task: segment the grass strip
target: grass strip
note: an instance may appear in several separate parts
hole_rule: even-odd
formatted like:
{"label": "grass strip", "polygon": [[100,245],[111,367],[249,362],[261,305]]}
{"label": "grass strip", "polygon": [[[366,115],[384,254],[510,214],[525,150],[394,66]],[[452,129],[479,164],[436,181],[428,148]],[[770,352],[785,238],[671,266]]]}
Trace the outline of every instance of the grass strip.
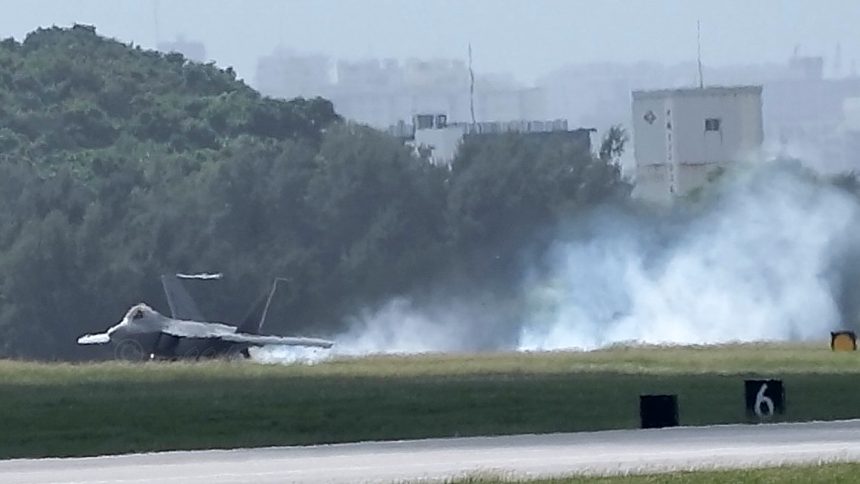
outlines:
{"label": "grass strip", "polygon": [[787,412],[780,420],[805,421],[860,417],[860,386],[856,385],[860,361],[855,353],[831,353],[827,347],[754,345],[693,348],[617,348],[599,352],[471,355],[430,355],[339,360],[312,365],[261,365],[244,362],[55,364],[9,361],[0,361],[0,458],[91,455],[166,450],[268,446],[417,438],[555,432],[632,428],[638,427],[638,396],[643,393],[676,393],[679,397],[681,424],[692,425],[744,422],[743,377],[782,377],[786,386]]}
{"label": "grass strip", "polygon": [[809,466],[790,466],[756,469],[701,471],[659,474],[603,477],[591,477],[575,476],[546,479],[523,480],[492,476],[478,476],[448,481],[448,484],[678,484],[682,483],[713,484],[733,483],[742,484],[785,484],[832,483],[856,483],[860,474],[860,464],[852,463],[840,463]]}

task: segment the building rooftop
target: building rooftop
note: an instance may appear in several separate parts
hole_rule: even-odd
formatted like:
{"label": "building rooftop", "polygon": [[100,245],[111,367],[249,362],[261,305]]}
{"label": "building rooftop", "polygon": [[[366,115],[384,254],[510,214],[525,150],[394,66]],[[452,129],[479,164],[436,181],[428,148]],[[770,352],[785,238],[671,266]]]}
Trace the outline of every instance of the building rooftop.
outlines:
{"label": "building rooftop", "polygon": [[574,132],[578,133],[583,131],[596,132],[595,128],[583,128],[571,129],[566,119],[542,120],[523,120],[478,122],[474,123],[464,122],[450,122],[446,114],[432,113],[422,113],[413,116],[413,123],[409,124],[402,121],[395,125],[391,125],[386,131],[390,134],[402,138],[413,138],[416,132],[423,131],[454,130],[463,135],[473,135],[515,133],[529,134],[540,133]]}
{"label": "building rooftop", "polygon": [[632,93],[634,99],[660,98],[673,97],[696,96],[721,96],[741,94],[756,94],[760,95],[762,91],[762,86],[758,85],[745,85],[743,86],[707,86],[703,88],[694,87],[669,89],[651,90],[634,90]]}

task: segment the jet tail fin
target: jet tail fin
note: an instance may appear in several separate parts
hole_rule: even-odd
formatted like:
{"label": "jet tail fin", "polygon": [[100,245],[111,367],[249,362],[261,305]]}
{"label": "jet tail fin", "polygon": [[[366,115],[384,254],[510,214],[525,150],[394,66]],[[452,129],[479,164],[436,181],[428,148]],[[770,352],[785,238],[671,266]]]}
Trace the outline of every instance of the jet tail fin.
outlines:
{"label": "jet tail fin", "polygon": [[[175,275],[162,275],[161,279],[163,287],[171,312],[171,316],[176,319],[196,321],[206,321],[203,315],[195,302],[183,285],[181,279],[202,279],[202,277],[195,277],[195,275],[177,274]],[[216,277],[210,277],[205,279],[215,279]]]}
{"label": "jet tail fin", "polygon": [[250,311],[239,326],[237,331],[241,333],[254,334],[258,334],[266,320],[267,314],[279,283],[288,280],[280,277],[274,279],[272,286],[268,294],[264,294],[252,307]]}

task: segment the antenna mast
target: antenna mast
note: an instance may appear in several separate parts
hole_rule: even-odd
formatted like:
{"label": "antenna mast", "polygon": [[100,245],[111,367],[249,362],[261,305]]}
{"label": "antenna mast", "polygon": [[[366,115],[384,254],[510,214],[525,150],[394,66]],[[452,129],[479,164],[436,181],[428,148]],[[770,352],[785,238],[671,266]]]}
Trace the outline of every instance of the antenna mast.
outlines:
{"label": "antenna mast", "polygon": [[701,35],[700,20],[697,20],[697,58],[698,74],[699,88],[703,89],[704,85],[703,78],[703,73],[701,51]]}
{"label": "antenna mast", "polygon": [[472,66],[472,51],[471,42],[468,45],[468,66],[470,78],[470,112],[472,125],[474,126],[476,122],[474,107],[474,72]]}
{"label": "antenna mast", "polygon": [[155,44],[154,48],[158,50],[158,45],[161,40],[160,36],[159,19],[159,4],[158,0],[154,0],[152,3],[153,18],[153,22],[155,39]]}

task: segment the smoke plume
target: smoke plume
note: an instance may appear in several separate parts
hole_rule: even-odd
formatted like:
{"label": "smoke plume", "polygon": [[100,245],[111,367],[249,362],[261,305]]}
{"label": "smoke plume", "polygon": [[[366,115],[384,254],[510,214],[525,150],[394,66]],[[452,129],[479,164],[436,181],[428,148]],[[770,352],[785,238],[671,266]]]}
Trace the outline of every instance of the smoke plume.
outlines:
{"label": "smoke plume", "polygon": [[655,343],[704,344],[740,341],[823,339],[831,328],[854,323],[853,316],[840,311],[838,288],[842,280],[838,247],[855,236],[858,204],[850,195],[811,179],[796,169],[770,169],[728,182],[733,185],[700,213],[687,214],[679,227],[670,220],[654,220],[647,226],[598,217],[591,221],[594,238],[560,241],[549,256],[556,262],[550,277],[533,277],[526,287],[532,287],[531,306],[523,323],[519,347],[531,349],[549,349],[570,347],[593,348],[624,341]]}
{"label": "smoke plume", "polygon": [[853,290],[860,281],[860,228],[857,196],[821,180],[797,165],[771,163],[730,173],[696,201],[681,201],[672,209],[649,211],[638,208],[601,207],[558,228],[556,240],[535,265],[524,268],[512,297],[462,292],[434,299],[399,297],[374,310],[366,309],[350,320],[349,331],[337,336],[335,354],[493,350],[593,349],[620,342],[687,344],[825,339],[831,329],[855,325],[858,314]]}

